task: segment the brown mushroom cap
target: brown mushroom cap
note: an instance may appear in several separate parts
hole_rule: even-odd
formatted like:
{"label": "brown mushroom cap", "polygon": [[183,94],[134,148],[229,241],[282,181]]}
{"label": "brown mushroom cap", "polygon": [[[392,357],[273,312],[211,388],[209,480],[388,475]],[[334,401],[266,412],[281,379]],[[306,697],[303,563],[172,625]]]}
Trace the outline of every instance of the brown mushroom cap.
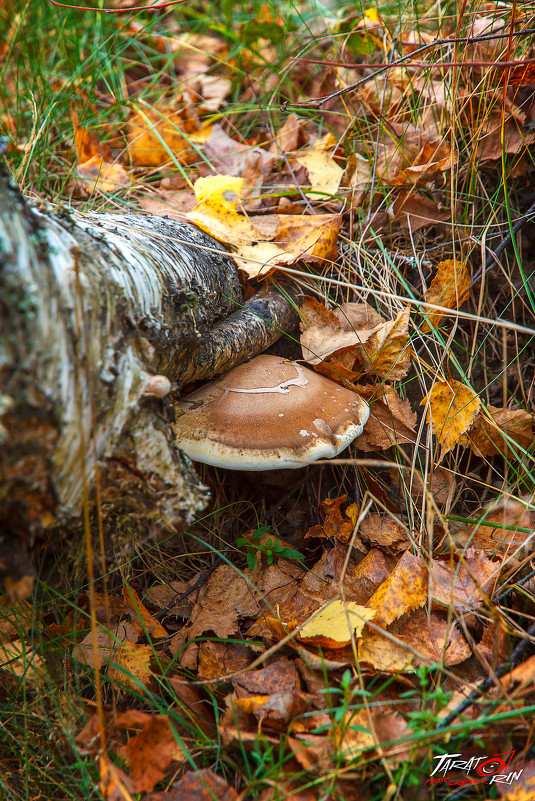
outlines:
{"label": "brown mushroom cap", "polygon": [[178,409],[183,413],[174,425],[178,445],[191,459],[226,468],[246,470],[263,470],[301,467],[318,459],[336,456],[361,434],[369,415],[369,406],[359,395],[296,363],[275,356],[263,355],[233,369],[221,379],[213,381],[178,402]]}

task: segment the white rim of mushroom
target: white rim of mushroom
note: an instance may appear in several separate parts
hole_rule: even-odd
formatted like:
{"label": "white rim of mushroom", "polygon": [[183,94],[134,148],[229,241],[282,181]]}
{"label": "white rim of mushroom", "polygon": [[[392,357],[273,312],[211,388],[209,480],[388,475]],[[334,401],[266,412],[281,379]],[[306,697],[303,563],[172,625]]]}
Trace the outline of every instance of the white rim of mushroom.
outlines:
{"label": "white rim of mushroom", "polygon": [[361,434],[369,415],[369,406],[358,394],[299,364],[276,356],[263,355],[233,369],[227,374],[178,401],[177,410],[182,413],[174,425],[178,446],[193,460],[229,469],[264,470],[302,467],[317,460],[336,456]]}

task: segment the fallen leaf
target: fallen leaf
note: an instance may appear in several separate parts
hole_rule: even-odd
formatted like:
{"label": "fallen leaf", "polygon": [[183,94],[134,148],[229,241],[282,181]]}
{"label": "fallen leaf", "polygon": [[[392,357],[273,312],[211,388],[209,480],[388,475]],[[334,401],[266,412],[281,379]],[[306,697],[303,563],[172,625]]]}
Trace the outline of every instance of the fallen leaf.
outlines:
{"label": "fallen leaf", "polygon": [[287,118],[275,136],[275,140],[270,147],[270,152],[278,156],[280,152],[286,154],[291,152],[297,150],[301,134],[305,121],[299,118],[296,113],[291,113]]}
{"label": "fallen leaf", "polygon": [[208,640],[200,643],[199,648],[198,673],[200,679],[210,681],[224,679],[229,675],[244,669],[253,661],[254,655],[251,649],[246,643],[214,642]]}
{"label": "fallen leaf", "polygon": [[303,166],[307,171],[310,188],[305,188],[305,195],[314,199],[321,199],[326,195],[331,197],[336,195],[341,182],[344,171],[328,153],[318,147],[316,142],[312,150],[298,157],[297,162]]}
{"label": "fallen leaf", "polygon": [[418,185],[422,186],[434,179],[438,174],[451,168],[452,164],[456,161],[453,156],[449,145],[443,140],[432,142],[428,140],[423,143],[422,148],[416,156],[412,164],[404,169],[392,180],[391,185],[395,186]]}
{"label": "fallen leaf", "polygon": [[535,512],[529,497],[524,500],[504,497],[473,513],[473,517],[476,522],[464,530],[457,533],[455,539],[460,546],[465,546],[485,551],[488,556],[505,555],[511,555],[521,549],[520,554],[532,551],[535,547]]}
{"label": "fallen leaf", "polygon": [[[451,621],[436,613],[427,614],[426,610],[418,609],[394,623],[385,634],[369,629],[365,630],[363,638],[359,643],[359,661],[371,664],[375,669],[391,672],[411,672],[421,665],[455,665],[465,660],[471,655],[471,651],[460,631]],[[389,632],[401,642],[396,642],[388,637]],[[416,650],[417,656],[411,652]]]}
{"label": "fallen leaf", "polygon": [[449,221],[451,217],[450,213],[443,209],[439,209],[438,205],[432,200],[426,197],[420,193],[412,190],[401,190],[397,194],[392,207],[392,213],[394,221],[399,222],[401,227],[415,232],[425,227],[442,223]]}
{"label": "fallen leaf", "polygon": [[452,566],[447,562],[432,561],[429,569],[430,597],[434,607],[450,609],[460,612],[465,612],[482,605],[491,594],[499,575],[501,565],[490,561],[484,553],[476,553],[472,547],[463,556],[462,560],[457,564]]}
{"label": "fallen leaf", "polygon": [[343,192],[347,192],[352,208],[357,208],[362,202],[367,193],[371,178],[371,166],[369,160],[357,153],[352,153],[348,158],[346,170],[343,177],[341,186]]}
{"label": "fallen leaf", "polygon": [[176,738],[168,717],[164,715],[153,715],[145,725],[141,732],[130,738],[126,745],[126,753],[131,776],[135,785],[135,793],[150,792],[158,782],[162,780],[171,764],[175,762],[183,762],[187,760],[187,755]]}
{"label": "fallen leaf", "polygon": [[376,614],[374,609],[361,606],[353,602],[345,603],[339,599],[328,603],[317,612],[311,621],[301,628],[296,637],[302,643],[325,646],[334,649],[350,644],[353,636],[357,638],[361,636],[366,622],[374,618]]}
{"label": "fallen leaf", "polygon": [[461,436],[471,427],[479,411],[481,403],[477,394],[469,387],[456,380],[443,380],[437,379],[429,393],[423,399],[419,405],[428,404],[426,422],[432,424],[432,430],[441,446],[439,462],[443,459],[446,453],[453,449],[460,440]]}
{"label": "fallen leaf", "polygon": [[[425,302],[447,308],[457,308],[470,298],[471,279],[465,263],[454,259],[450,259],[437,264],[437,273],[425,294]],[[438,326],[444,317],[443,313],[426,310],[426,320],[422,326],[422,331],[429,331]]]}
{"label": "fallen leaf", "polygon": [[271,215],[254,218],[238,211],[243,209],[242,197],[244,184],[244,178],[216,175],[198,179],[194,186],[197,199],[197,206],[185,216],[216,239],[235,247],[234,259],[250,278],[268,274],[272,269],[295,263],[299,260],[324,262],[335,257],[338,232],[341,224],[341,215]]}
{"label": "fallen leaf", "polygon": [[[356,712],[348,711],[343,722],[334,730],[334,742],[339,751],[341,756],[345,761],[356,760],[365,752],[373,748],[380,747],[381,757],[394,767],[408,759],[411,747],[407,724],[399,714],[393,711],[386,711],[379,709],[362,709]],[[383,746],[383,744],[399,739],[400,743]]]}
{"label": "fallen leaf", "polygon": [[[259,195],[264,180],[270,173],[274,160],[274,155],[260,147],[240,143],[228,136],[220,125],[213,124],[210,137],[203,145],[203,151],[206,157],[210,162],[215,173],[223,174],[236,177],[241,177],[245,180],[241,190],[242,198],[248,198],[252,193]],[[201,170],[206,174],[207,165],[201,165]]]}
{"label": "fallen leaf", "polygon": [[97,135],[86,128],[81,126],[76,115],[71,108],[71,114],[74,132],[74,146],[78,163],[84,163],[97,156],[104,162],[111,163],[113,159],[110,146],[105,143],[101,143]]}
{"label": "fallen leaf", "polygon": [[371,513],[360,523],[359,532],[360,536],[371,543],[392,553],[403,551],[410,547],[411,543],[404,528],[392,518],[388,516]]}
{"label": "fallen leaf", "polygon": [[477,158],[481,161],[496,161],[502,158],[502,154],[515,155],[524,148],[532,144],[535,140],[535,133],[527,129],[511,116],[506,115],[503,125],[503,136],[502,132],[502,116],[499,110],[483,115],[481,124],[474,134],[477,145]]}
{"label": "fallen leaf", "polygon": [[366,604],[377,611],[374,621],[375,626],[386,626],[402,615],[423,605],[426,601],[428,596],[427,587],[427,571],[424,561],[407,551],[401,558],[391,574],[380,586]]}
{"label": "fallen leaf", "polygon": [[110,658],[111,663],[108,669],[108,678],[128,691],[141,694],[148,689],[152,682],[152,672],[150,664],[154,651],[152,646],[136,644],[125,642],[113,652]]}
{"label": "fallen leaf", "polygon": [[390,470],[390,476],[395,486],[403,493],[408,492],[415,504],[421,503],[426,493],[430,493],[433,498],[435,503],[440,506],[448,502],[453,496],[453,492],[456,486],[455,476],[453,472],[442,467],[436,467],[432,472],[427,474],[425,481],[421,472],[417,470],[411,471],[408,482],[405,473],[399,470]]}
{"label": "fallen leaf", "polygon": [[102,626],[97,626],[96,641],[96,647],[94,647],[93,633],[89,632],[82,642],[75,646],[72,651],[73,659],[94,669],[100,669],[111,661],[123,642],[136,642],[139,636],[139,630],[130,623],[121,622],[109,629]]}
{"label": "fallen leaf", "polygon": [[409,342],[409,309],[407,308],[399,312],[395,320],[384,322],[366,341],[359,349],[359,355],[363,362],[362,368],[364,373],[370,373],[381,379],[391,381],[404,379],[411,367],[412,347]]}
{"label": "fallen leaf", "polygon": [[145,796],[144,801],[237,801],[238,795],[235,789],[230,786],[223,778],[207,768],[186,772],[181,778],[165,791],[153,793],[149,796]]}
{"label": "fallen leaf", "polygon": [[142,631],[147,635],[155,639],[167,637],[168,634],[165,628],[160,624],[158,620],[151,615],[142,602],[137,593],[131,586],[123,585],[123,595],[125,604],[129,611],[131,619],[134,624],[142,622]]}
{"label": "fallen leaf", "polygon": [[289,693],[295,689],[299,689],[297,669],[294,661],[282,658],[262,669],[247,672],[232,679],[232,683],[238,698],[248,695],[271,695],[278,692]]}
{"label": "fallen leaf", "polygon": [[257,719],[262,727],[266,726],[278,730],[287,730],[288,724],[296,718],[301,716],[310,708],[312,698],[302,691],[296,689],[289,692],[276,692],[270,695],[261,695],[238,698],[232,695],[226,700],[233,709],[238,709]]}
{"label": "fallen leaf", "polygon": [[31,646],[19,639],[8,642],[0,642],[0,669],[29,682],[37,682],[43,680],[46,674],[46,665],[44,661]]}
{"label": "fallen leaf", "polygon": [[417,416],[412,410],[408,399],[402,399],[395,389],[384,384],[379,390],[375,387],[356,385],[356,390],[370,403],[370,415],[362,433],[355,441],[355,447],[359,450],[365,452],[384,450],[393,446],[398,446],[406,443],[415,444],[417,440],[415,427]]}
{"label": "fallen leaf", "polygon": [[514,410],[506,408],[500,408],[488,405],[486,409],[488,416],[480,412],[477,417],[473,426],[466,436],[467,441],[471,449],[477,456],[484,457],[499,455],[506,457],[511,456],[511,450],[516,443],[521,449],[527,450],[535,440],[533,429],[533,415],[521,409]]}
{"label": "fallen leaf", "polygon": [[105,163],[99,155],[94,156],[84,163],[77,165],[76,172],[88,194],[91,194],[96,191],[107,192],[113,192],[126,187],[130,186],[130,180],[124,168],[118,163]]}
{"label": "fallen leaf", "polygon": [[231,89],[232,83],[230,79],[221,76],[201,74],[195,84],[196,93],[200,95],[201,100],[197,107],[203,111],[213,113],[223,105],[225,100]]}
{"label": "fallen leaf", "polygon": [[[341,510],[340,506],[347,501],[347,494],[334,499],[324,499],[319,506],[324,517],[323,526],[319,527],[322,532],[316,536],[335,537],[342,542],[347,543],[351,537],[353,533],[358,515],[358,506],[355,504],[350,504],[343,514]],[[309,532],[306,536],[311,536]]]}
{"label": "fallen leaf", "polygon": [[197,152],[191,143],[191,137],[201,127],[192,104],[185,101],[177,110],[168,106],[154,106],[132,111],[128,124],[127,137],[128,141],[127,152],[133,166],[160,167],[173,162],[173,157],[181,164],[189,164],[198,158]]}

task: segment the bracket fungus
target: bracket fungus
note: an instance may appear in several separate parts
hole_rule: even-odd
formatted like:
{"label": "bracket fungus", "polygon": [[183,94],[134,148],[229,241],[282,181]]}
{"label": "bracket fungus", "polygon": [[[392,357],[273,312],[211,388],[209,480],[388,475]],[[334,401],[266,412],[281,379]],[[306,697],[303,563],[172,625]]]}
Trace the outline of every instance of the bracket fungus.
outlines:
{"label": "bracket fungus", "polygon": [[248,470],[265,470],[302,467],[318,459],[335,457],[361,434],[369,415],[369,405],[357,394],[297,363],[274,356],[262,355],[231,370],[223,377],[208,383],[200,389],[178,401],[177,410],[183,412],[174,425],[178,447],[193,460],[231,469]]}

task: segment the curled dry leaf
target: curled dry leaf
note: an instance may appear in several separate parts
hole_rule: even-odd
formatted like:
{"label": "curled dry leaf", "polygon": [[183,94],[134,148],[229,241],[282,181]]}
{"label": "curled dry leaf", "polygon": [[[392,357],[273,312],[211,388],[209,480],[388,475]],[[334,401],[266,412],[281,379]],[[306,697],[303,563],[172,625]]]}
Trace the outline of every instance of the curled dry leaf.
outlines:
{"label": "curled dry leaf", "polygon": [[360,637],[367,621],[373,619],[376,615],[375,609],[361,606],[353,602],[344,603],[340,600],[334,600],[323,606],[305,626],[296,634],[296,639],[302,643],[313,645],[319,645],[334,649],[343,647],[351,642],[353,637]]}
{"label": "curled dry leaf", "polygon": [[406,376],[411,364],[412,349],[409,343],[409,310],[405,309],[399,312],[395,320],[385,321],[368,304],[356,303],[345,303],[332,312],[315,299],[306,297],[300,312],[303,316],[301,342],[304,359],[315,366],[326,360],[332,365],[334,373],[340,365],[355,377],[360,373],[370,373],[387,380],[400,380]]}
{"label": "curled dry leaf", "polygon": [[417,416],[411,409],[408,399],[401,399],[397,391],[385,384],[381,388],[357,385],[356,390],[370,403],[370,415],[362,433],[355,441],[355,446],[359,451],[367,452],[381,450],[408,443],[416,445],[417,437],[415,427]]}
{"label": "curled dry leaf", "polygon": [[469,387],[456,380],[437,380],[430,391],[421,402],[420,405],[428,404],[426,421],[432,424],[432,430],[441,446],[439,462],[444,458],[445,454],[454,448],[459,442],[462,436],[472,425],[479,411],[481,403],[476,393]]}
{"label": "curled dry leaf", "polygon": [[407,551],[401,558],[392,573],[380,586],[366,604],[373,609],[377,610],[377,614],[374,619],[374,624],[381,626],[387,626],[402,615],[423,605],[427,599],[427,569],[423,560]]}
{"label": "curled dry leaf", "polygon": [[112,659],[123,643],[127,642],[134,643],[139,639],[139,630],[133,624],[121,622],[116,624],[109,629],[98,626],[96,637],[96,648],[94,643],[92,631],[88,633],[82,642],[75,646],[72,651],[72,658],[81,663],[95,669],[101,669]]}
{"label": "curled dry leaf", "polygon": [[152,681],[151,659],[154,652],[152,645],[134,644],[125,641],[113,653],[108,671],[108,678],[128,691],[141,693],[151,685]]}
{"label": "curled dry leaf", "polygon": [[[454,259],[450,259],[437,264],[437,273],[425,295],[425,302],[447,308],[457,308],[469,298],[471,280],[465,263]],[[438,326],[444,317],[444,313],[428,311],[426,315],[427,319],[422,326],[422,331],[429,331],[434,327]]]}
{"label": "curled dry leaf", "polygon": [[315,536],[324,537],[335,537],[342,542],[347,543],[351,537],[353,533],[358,515],[358,506],[354,503],[349,505],[343,514],[340,507],[347,501],[347,494],[334,499],[326,499],[321,502],[320,506],[321,512],[324,516],[323,526],[317,526],[310,530],[305,537]]}
{"label": "curled dry leaf", "polygon": [[482,457],[487,457],[495,455],[509,456],[515,444],[525,450],[531,446],[535,439],[533,431],[533,415],[521,409],[513,410],[505,408],[500,408],[488,405],[486,409],[488,416],[480,412],[477,417],[473,426],[466,436],[465,440],[476,455]]}
{"label": "curled dry leaf", "polygon": [[140,631],[144,632],[149,636],[156,639],[163,638],[168,636],[166,630],[157,619],[153,617],[143,604],[136,591],[132,587],[124,585],[123,588],[123,596],[125,600],[125,604],[129,611],[132,622],[136,625],[140,626]]}

